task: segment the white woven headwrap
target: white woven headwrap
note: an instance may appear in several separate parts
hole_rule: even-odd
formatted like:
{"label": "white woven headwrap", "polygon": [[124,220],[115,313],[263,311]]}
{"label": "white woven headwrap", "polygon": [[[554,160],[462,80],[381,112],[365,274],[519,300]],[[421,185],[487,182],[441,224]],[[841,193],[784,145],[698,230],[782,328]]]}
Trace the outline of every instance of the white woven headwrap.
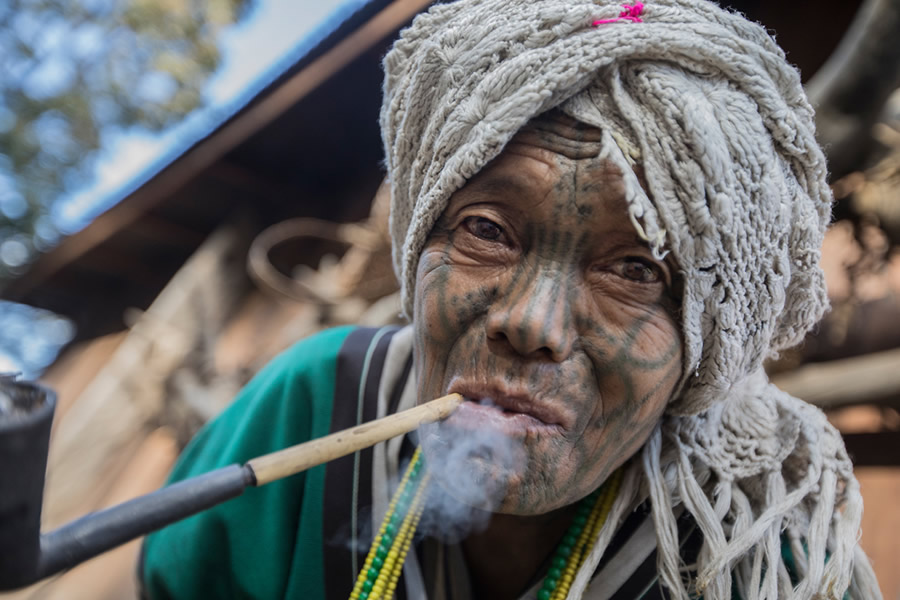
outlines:
{"label": "white woven headwrap", "polygon": [[[623,169],[631,221],[657,254],[672,251],[683,274],[682,330],[686,358],[681,390],[642,451],[643,460],[626,479],[631,495],[649,492],[660,545],[660,577],[679,599],[699,589],[707,600],[731,598],[732,576],[744,599],[840,597],[854,576],[855,598],[880,598],[870,567],[856,544],[862,506],[857,482],[839,436],[820,411],[775,389],[761,372],[763,359],[799,342],[828,308],[819,258],[831,200],[824,157],[815,140],[813,115],[795,71],[763,28],[703,0],[647,0],[639,23],[626,20],[591,27],[593,21],[615,19],[623,7],[603,0],[461,0],[420,14],[387,56],[381,123],[392,195],[391,227],[394,265],[401,282],[404,310],[410,316],[418,258],[429,234],[452,194],[489,162],[528,120],[554,107],[605,132],[604,152]],[[693,514],[705,537],[693,582],[683,582],[673,508],[680,503]],[[616,526],[612,517],[573,587],[571,597],[579,597]],[[782,532],[793,542],[802,583],[793,591],[780,553]],[[631,498],[623,492],[612,516],[621,515]],[[642,166],[648,190],[642,189],[631,167]]]}

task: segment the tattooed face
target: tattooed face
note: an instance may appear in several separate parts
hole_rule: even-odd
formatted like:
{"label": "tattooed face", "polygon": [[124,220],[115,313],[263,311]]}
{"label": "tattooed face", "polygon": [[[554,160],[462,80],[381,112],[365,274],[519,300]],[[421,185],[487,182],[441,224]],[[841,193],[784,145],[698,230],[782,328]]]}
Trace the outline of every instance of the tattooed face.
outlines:
{"label": "tattooed face", "polygon": [[[455,194],[429,238],[418,265],[415,296],[415,362],[421,402],[456,391],[468,399],[450,418],[421,434],[429,465],[442,465],[434,475],[447,491],[462,501],[500,512],[525,515],[540,514],[572,503],[588,494],[640,448],[656,424],[677,383],[682,369],[682,342],[675,315],[673,287],[674,266],[655,259],[647,245],[637,235],[627,215],[622,174],[613,163],[598,158],[601,132],[558,117],[536,119],[520,132],[499,156]],[[484,491],[482,496],[466,491],[468,484]],[[462,455],[450,456],[462,444]]]}

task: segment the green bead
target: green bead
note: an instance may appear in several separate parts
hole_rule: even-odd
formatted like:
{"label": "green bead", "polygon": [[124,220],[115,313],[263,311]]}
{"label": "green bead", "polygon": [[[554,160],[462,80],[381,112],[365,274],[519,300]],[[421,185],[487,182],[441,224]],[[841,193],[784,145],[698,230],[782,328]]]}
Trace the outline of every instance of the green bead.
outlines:
{"label": "green bead", "polygon": [[399,514],[395,513],[391,517],[389,521],[388,527],[396,527],[398,523],[402,520],[402,518]]}
{"label": "green bead", "polygon": [[552,567],[561,570],[566,566],[566,560],[562,556],[558,556],[553,559],[552,563]]}
{"label": "green bead", "polygon": [[587,521],[587,516],[578,514],[573,518],[573,524],[578,526],[579,528],[583,528]]}
{"label": "green bead", "polygon": [[367,579],[363,584],[362,586],[362,590],[366,593],[370,592],[374,584],[375,583],[371,580]]}
{"label": "green bead", "polygon": [[389,535],[388,535],[386,531],[382,536],[381,544],[387,548],[391,547],[394,541],[393,536]]}
{"label": "green bead", "polygon": [[573,545],[561,544],[558,548],[558,553],[565,558],[568,558],[571,554],[573,549]]}
{"label": "green bead", "polygon": [[374,568],[370,567],[367,572],[367,580],[371,580],[372,581],[376,580],[379,574],[379,570]]}
{"label": "green bead", "polygon": [[380,570],[384,564],[384,560],[381,558],[377,556],[375,556],[372,562],[372,566],[377,569]]}
{"label": "green bead", "polygon": [[390,523],[385,527],[384,536],[386,536],[392,538],[396,535],[397,529],[395,525],[391,523]]}
{"label": "green bead", "polygon": [[[542,589],[538,592],[537,596],[538,600],[550,600],[552,593],[552,591],[547,589]],[[362,598],[362,596],[359,597]]]}
{"label": "green bead", "polygon": [[561,545],[573,546],[577,541],[577,537],[569,532],[563,539]]}
{"label": "green bead", "polygon": [[388,553],[389,546],[382,536],[382,542],[376,550],[376,557],[383,559],[387,557]]}
{"label": "green bead", "polygon": [[359,595],[359,600],[367,600],[369,597],[369,593],[364,591],[361,591]]}
{"label": "green bead", "polygon": [[545,581],[544,583],[544,587],[545,589],[554,590],[557,586],[558,580],[556,579],[552,579],[548,577]]}
{"label": "green bead", "polygon": [[562,573],[562,569],[553,567],[548,571],[547,578],[550,579],[557,580],[561,577]]}

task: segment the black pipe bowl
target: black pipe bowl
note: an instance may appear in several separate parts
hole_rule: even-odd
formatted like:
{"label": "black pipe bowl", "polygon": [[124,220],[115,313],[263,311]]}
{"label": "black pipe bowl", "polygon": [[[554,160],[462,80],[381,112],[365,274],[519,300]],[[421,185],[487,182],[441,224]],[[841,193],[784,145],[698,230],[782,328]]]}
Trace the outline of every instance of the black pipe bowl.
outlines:
{"label": "black pipe bowl", "polygon": [[40,523],[44,483],[53,413],[56,405],[56,394],[51,390],[36,384],[0,375],[0,590],[15,589],[36,581],[40,552]]}

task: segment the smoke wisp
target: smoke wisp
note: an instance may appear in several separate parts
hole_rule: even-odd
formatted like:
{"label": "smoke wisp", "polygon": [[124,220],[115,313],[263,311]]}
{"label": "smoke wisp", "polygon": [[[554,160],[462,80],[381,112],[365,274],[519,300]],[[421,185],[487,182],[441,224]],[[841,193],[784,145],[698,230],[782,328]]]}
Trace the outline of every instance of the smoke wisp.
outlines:
{"label": "smoke wisp", "polygon": [[503,433],[489,427],[469,428],[454,427],[445,421],[424,426],[418,431],[426,461],[426,467],[433,478],[419,528],[422,535],[434,537],[448,543],[456,543],[471,534],[482,531],[487,527],[492,514],[506,499],[511,480],[521,472],[525,464],[523,447],[520,443]]}

